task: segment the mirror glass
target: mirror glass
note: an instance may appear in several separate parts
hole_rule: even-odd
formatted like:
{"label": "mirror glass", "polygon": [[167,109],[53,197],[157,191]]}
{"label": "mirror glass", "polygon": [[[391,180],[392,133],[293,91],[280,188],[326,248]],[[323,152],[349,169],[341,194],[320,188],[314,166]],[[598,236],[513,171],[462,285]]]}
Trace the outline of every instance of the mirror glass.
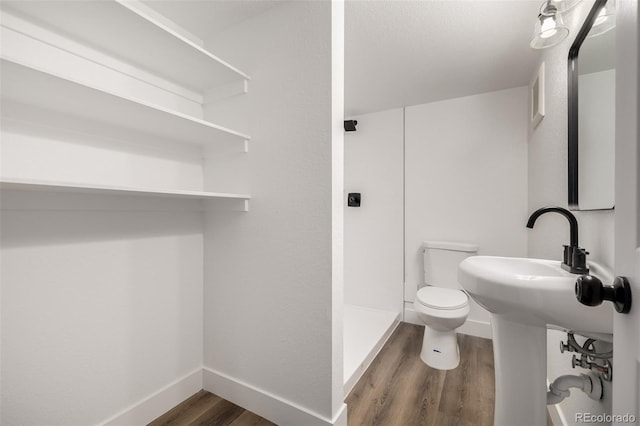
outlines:
{"label": "mirror glass", "polygon": [[569,205],[572,210],[583,210],[613,209],[614,204],[615,100],[615,0],[597,0],[571,48],[569,57]]}

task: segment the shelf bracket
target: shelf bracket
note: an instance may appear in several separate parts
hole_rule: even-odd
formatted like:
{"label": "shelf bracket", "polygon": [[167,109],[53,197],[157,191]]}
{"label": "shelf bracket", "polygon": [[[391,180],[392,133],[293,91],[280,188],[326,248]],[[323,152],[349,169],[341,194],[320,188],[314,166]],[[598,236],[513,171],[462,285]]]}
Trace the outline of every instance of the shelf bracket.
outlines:
{"label": "shelf bracket", "polygon": [[243,211],[246,212],[250,211],[249,210],[249,200],[244,200],[244,207]]}
{"label": "shelf bracket", "polygon": [[211,88],[204,93],[204,104],[214,104],[234,97],[248,93],[248,78],[231,82],[224,85]]}
{"label": "shelf bracket", "polygon": [[244,152],[247,153],[249,152],[249,140],[245,139],[244,142]]}

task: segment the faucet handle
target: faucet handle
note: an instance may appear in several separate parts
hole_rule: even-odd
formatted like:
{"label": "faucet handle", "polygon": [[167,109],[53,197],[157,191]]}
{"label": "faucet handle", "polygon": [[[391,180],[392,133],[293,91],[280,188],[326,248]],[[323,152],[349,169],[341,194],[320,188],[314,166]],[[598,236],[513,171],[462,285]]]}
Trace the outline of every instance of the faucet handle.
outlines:
{"label": "faucet handle", "polygon": [[589,253],[584,248],[578,247],[574,247],[572,253],[571,272],[574,273],[584,274],[588,274],[589,270],[586,264],[586,257]]}
{"label": "faucet handle", "polygon": [[566,351],[571,352],[575,352],[575,350],[567,343],[565,344],[561,339],[560,344],[560,352],[563,353]]}
{"label": "faucet handle", "polygon": [[586,264],[586,257],[589,253],[583,248],[577,246],[567,245],[563,245],[564,249],[563,257],[563,261],[562,265],[563,269],[575,274],[588,274],[589,270]]}
{"label": "faucet handle", "polygon": [[573,261],[573,251],[574,247],[569,245],[563,245],[564,250],[563,253],[563,264],[569,266],[571,266]]}
{"label": "faucet handle", "polygon": [[616,277],[612,286],[604,286],[600,280],[596,277],[591,275],[585,275],[578,278],[575,285],[575,291],[576,297],[580,303],[589,306],[598,306],[605,300],[612,301],[617,312],[622,313],[629,313],[631,306],[631,290],[627,278],[622,276]]}

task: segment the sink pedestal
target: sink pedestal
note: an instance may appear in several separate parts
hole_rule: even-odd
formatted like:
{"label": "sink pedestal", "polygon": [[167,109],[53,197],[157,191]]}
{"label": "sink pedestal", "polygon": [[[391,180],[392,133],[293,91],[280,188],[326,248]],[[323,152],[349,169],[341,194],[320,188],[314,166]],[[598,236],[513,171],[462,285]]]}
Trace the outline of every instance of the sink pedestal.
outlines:
{"label": "sink pedestal", "polygon": [[496,382],[495,426],[546,426],[546,393],[547,325],[558,329],[573,330],[580,334],[593,335],[610,334],[613,330],[612,306],[587,307],[577,302],[575,295],[575,286],[577,275],[565,271],[559,261],[538,259],[485,256],[470,256],[460,263],[457,279],[471,297],[481,306],[492,313],[492,321]]}
{"label": "sink pedestal", "polygon": [[493,343],[495,366],[495,405],[494,422],[495,426],[543,426],[547,424],[546,386],[547,332],[546,327],[522,324],[510,320],[501,315],[493,314],[492,319]]}

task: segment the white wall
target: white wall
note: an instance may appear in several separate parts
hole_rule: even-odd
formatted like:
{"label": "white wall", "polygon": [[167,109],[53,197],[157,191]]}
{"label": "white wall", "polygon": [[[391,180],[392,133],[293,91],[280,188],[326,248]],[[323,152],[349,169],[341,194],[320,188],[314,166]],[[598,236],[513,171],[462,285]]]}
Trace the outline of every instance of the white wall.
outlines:
{"label": "white wall", "polygon": [[403,249],[404,176],[403,163],[404,127],[403,108],[354,117],[358,122],[357,131],[345,133],[345,194],[351,192],[360,192],[362,196],[361,207],[348,207],[345,201],[345,278],[344,297],[346,303],[402,313],[403,305]]}
{"label": "white wall", "polygon": [[[2,424],[43,425],[94,424],[106,421],[197,371],[195,386],[155,407],[164,410],[196,390],[201,378],[202,355],[203,227],[199,204],[130,197],[13,192],[3,191],[1,220],[2,366]],[[203,172],[200,149],[115,127],[3,102],[1,170],[4,177],[108,185],[157,188],[201,189]],[[54,63],[59,72],[80,80],[91,73],[87,68],[71,66],[64,56]],[[20,56],[39,67],[48,68],[36,47],[18,49]],[[2,47],[16,47],[5,39]]]}
{"label": "white wall", "polygon": [[[540,207],[552,205],[567,207],[567,63],[568,51],[579,28],[593,3],[589,2],[582,2],[566,16],[566,22],[571,31],[570,36],[559,45],[542,52],[541,61],[545,62],[545,101],[546,115],[536,129],[529,129],[528,157],[528,204],[530,213]],[[588,258],[613,267],[614,211],[594,211],[574,212],[579,222],[579,244],[590,251]],[[562,245],[567,243],[569,238],[569,228],[566,219],[559,215],[547,215],[543,221],[538,221],[534,229],[528,232],[528,253],[530,257],[560,260],[562,255]],[[597,402],[589,399],[580,392],[572,392],[571,397],[562,402],[560,406],[569,424],[575,424],[574,413],[579,412],[601,413],[610,411],[611,401],[611,388],[606,383],[604,400]],[[562,374],[577,374],[585,371],[571,369],[571,355],[559,353],[559,342],[566,334],[554,331],[548,331],[548,376],[550,380]]]}
{"label": "white wall", "polygon": [[[525,87],[512,89],[420,105],[406,108],[405,126],[405,269],[405,301],[413,302],[418,288],[424,285],[421,243],[426,240],[446,240],[478,243],[480,247],[479,255],[522,256],[526,255],[527,183],[526,142],[527,92]],[[489,314],[475,304],[469,317],[469,322],[478,321],[488,326]]]}
{"label": "white wall", "polygon": [[201,213],[171,204],[138,202],[125,198],[31,194],[3,192],[1,218],[2,240],[1,265],[2,303],[2,424],[41,425],[75,425],[100,423],[157,392],[157,391],[202,367],[202,218]]}
{"label": "white wall", "polygon": [[[204,346],[205,386],[222,395],[280,424],[295,424],[284,410],[269,411],[277,404],[309,414],[308,422],[331,423],[344,407],[341,400],[337,405],[334,396],[342,386],[342,353],[335,354],[343,336],[337,335],[333,311],[335,292],[343,292],[340,282],[332,282],[332,274],[341,278],[343,272],[333,270],[332,258],[335,241],[342,241],[341,235],[332,235],[332,150],[342,151],[342,140],[332,139],[333,126],[342,126],[342,121],[332,120],[332,65],[341,67],[340,58],[331,60],[332,2],[289,2],[208,41],[208,45],[252,76],[248,98],[249,131],[252,136],[251,148],[245,159],[248,164],[246,189],[252,194],[249,212],[240,214],[223,210],[207,214],[205,239]],[[215,149],[207,158],[215,163]]]}
{"label": "white wall", "polygon": [[[3,123],[3,174],[10,176],[113,185],[252,192],[251,212],[238,212],[243,203],[209,203],[204,225],[199,203],[81,195],[3,193],[2,238],[2,424],[92,424],[127,418],[117,414],[165,389],[186,388],[203,385],[202,366],[204,353],[204,386],[281,424],[346,424],[342,377],[342,180],[343,5],[338,2],[288,2],[208,42],[219,54],[252,75],[249,95],[206,106],[205,116],[218,123],[236,123],[254,135],[250,154],[244,154],[242,141],[220,141],[220,149],[205,149],[205,173],[200,149],[147,137],[133,132],[47,113],[18,111],[18,120]],[[89,65],[81,67],[70,65],[59,51],[54,70],[80,80],[97,71]],[[148,87],[133,87],[146,98],[165,100],[165,93],[146,93]],[[15,49],[15,53],[42,61],[36,50]],[[155,417],[165,409],[153,411],[148,403],[143,411]],[[26,116],[40,124],[25,126],[21,120]],[[245,404],[237,389],[251,393]],[[182,111],[192,107],[173,98]],[[221,380],[231,386],[224,389],[216,389]],[[132,94],[118,86],[118,93]]]}

